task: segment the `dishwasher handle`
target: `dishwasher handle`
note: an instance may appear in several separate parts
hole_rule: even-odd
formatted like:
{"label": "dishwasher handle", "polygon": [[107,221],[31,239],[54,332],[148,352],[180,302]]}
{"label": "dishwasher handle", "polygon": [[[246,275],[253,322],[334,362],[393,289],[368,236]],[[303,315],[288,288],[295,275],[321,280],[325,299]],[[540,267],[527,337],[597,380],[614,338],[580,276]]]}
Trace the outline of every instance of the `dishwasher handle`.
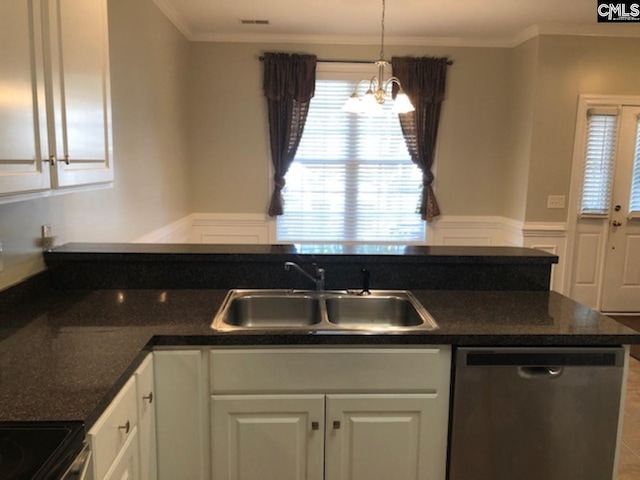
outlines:
{"label": "dishwasher handle", "polygon": [[500,347],[496,348],[484,347],[458,347],[455,358],[456,368],[488,367],[490,368],[499,367],[546,368],[546,371],[531,371],[527,372],[533,375],[537,373],[560,374],[554,371],[550,372],[547,370],[565,367],[622,367],[624,363],[624,347],[585,347],[581,348],[563,347],[544,347],[540,348],[528,347]]}
{"label": "dishwasher handle", "polygon": [[559,378],[562,374],[565,368],[561,367],[524,367],[520,366],[522,367],[518,367],[518,375],[523,378],[528,379],[552,379]]}

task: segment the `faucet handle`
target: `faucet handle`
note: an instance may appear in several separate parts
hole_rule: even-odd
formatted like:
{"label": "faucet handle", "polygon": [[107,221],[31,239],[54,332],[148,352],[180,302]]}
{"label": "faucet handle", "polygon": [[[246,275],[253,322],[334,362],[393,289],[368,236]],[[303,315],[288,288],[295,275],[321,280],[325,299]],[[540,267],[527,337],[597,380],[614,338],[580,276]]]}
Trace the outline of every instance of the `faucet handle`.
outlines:
{"label": "faucet handle", "polygon": [[361,294],[362,295],[370,295],[370,272],[367,268],[363,269],[362,268],[363,286]]}

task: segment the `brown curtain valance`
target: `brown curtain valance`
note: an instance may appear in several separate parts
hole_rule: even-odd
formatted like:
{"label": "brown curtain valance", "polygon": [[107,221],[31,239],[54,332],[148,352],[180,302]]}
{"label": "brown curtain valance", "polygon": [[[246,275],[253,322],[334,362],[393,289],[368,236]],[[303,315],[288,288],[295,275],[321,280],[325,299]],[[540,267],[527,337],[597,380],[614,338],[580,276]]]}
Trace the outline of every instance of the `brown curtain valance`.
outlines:
{"label": "brown curtain valance", "polygon": [[[433,163],[442,100],[444,100],[448,58],[419,57],[392,57],[393,75],[399,79],[405,92],[408,96],[415,108],[414,112],[399,115],[402,130],[409,152],[414,163],[423,171],[423,185],[422,198],[420,210],[422,219],[429,222],[439,215],[440,211],[432,186],[434,177],[431,171]],[[394,97],[397,92],[398,86],[394,84]]]}
{"label": "brown curtain valance", "polygon": [[317,60],[316,55],[304,55],[280,53],[264,53],[264,75],[263,86],[264,94],[267,99],[270,136],[271,155],[274,168],[274,187],[268,212],[271,217],[282,215],[283,211],[283,204],[281,192],[285,185],[285,175],[294,159],[302,135],[308,112],[310,101],[315,91],[315,75]]}

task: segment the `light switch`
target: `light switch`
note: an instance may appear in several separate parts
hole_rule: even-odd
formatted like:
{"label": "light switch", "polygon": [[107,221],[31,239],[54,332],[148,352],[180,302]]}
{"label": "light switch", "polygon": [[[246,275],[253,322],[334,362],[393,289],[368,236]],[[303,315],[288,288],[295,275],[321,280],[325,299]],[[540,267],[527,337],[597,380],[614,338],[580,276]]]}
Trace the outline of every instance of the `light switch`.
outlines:
{"label": "light switch", "polygon": [[565,208],[565,196],[563,195],[549,195],[548,197],[547,208],[550,209],[561,209]]}

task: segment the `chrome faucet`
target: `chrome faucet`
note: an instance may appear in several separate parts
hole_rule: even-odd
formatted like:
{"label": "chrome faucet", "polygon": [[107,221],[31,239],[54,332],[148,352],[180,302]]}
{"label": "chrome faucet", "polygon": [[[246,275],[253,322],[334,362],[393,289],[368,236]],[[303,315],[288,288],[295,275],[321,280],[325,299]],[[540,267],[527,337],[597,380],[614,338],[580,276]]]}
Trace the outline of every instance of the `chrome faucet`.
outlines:
{"label": "chrome faucet", "polygon": [[301,267],[297,264],[293,262],[284,262],[284,269],[289,272],[292,267],[314,283],[317,291],[323,291],[325,288],[325,269],[317,266],[314,262],[312,265],[315,270],[315,276],[313,276],[307,272]]}

